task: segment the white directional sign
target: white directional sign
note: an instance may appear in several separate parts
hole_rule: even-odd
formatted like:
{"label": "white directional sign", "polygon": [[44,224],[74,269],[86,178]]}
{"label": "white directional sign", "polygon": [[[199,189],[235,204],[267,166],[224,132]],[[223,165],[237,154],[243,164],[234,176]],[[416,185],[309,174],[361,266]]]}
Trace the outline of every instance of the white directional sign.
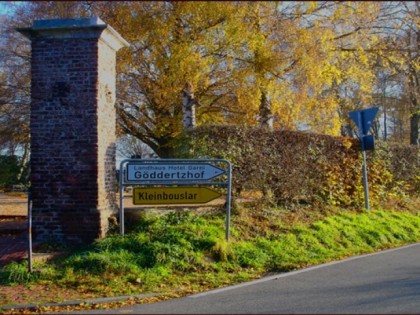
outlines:
{"label": "white directional sign", "polygon": [[131,182],[148,181],[165,182],[178,181],[176,182],[202,181],[209,180],[225,174],[225,170],[222,169],[210,164],[206,163],[189,164],[175,163],[162,164],[158,163],[127,163],[127,171],[126,178],[127,182]]}

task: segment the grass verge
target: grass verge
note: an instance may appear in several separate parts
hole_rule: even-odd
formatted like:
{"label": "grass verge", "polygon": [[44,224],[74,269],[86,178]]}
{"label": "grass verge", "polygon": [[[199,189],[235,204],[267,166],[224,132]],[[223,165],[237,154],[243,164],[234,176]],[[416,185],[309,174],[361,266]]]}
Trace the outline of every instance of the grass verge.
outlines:
{"label": "grass verge", "polygon": [[[124,236],[112,235],[84,248],[74,249],[66,256],[35,265],[35,272],[29,274],[26,262],[13,263],[0,269],[0,285],[7,287],[22,285],[26,287],[54,287],[55,292],[70,290],[84,297],[102,297],[134,295],[153,292],[159,296],[142,300],[128,299],[126,303],[141,303],[176,297],[259,278],[269,273],[288,271],[357,255],[420,241],[420,214],[415,211],[392,211],[379,209],[365,212],[334,209],[320,211],[296,209],[264,208],[255,205],[241,208],[232,218],[231,241],[226,243],[224,214],[220,211],[200,215],[185,211],[175,211],[162,216],[144,215],[131,225],[131,231]],[[125,303],[119,302],[105,305],[80,305],[78,309],[106,307],[119,307]],[[59,302],[59,293],[53,297],[39,297],[36,303]],[[0,295],[0,309],[13,303]]]}

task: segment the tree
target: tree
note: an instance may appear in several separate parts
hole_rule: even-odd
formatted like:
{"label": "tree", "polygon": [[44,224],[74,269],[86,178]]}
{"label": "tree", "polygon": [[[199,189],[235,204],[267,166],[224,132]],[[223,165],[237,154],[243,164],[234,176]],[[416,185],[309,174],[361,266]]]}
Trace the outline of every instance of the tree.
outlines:
{"label": "tree", "polygon": [[136,138],[129,135],[124,135],[117,140],[117,151],[119,155],[124,158],[134,158],[132,157],[141,158],[151,158],[156,156],[152,150],[145,144]]}
{"label": "tree", "polygon": [[214,52],[220,48],[217,37],[223,23],[232,12],[232,4],[213,2],[194,3],[190,2],[138,2],[125,4],[131,13],[125,18],[129,20],[130,28],[122,32],[127,40],[132,43],[133,48],[126,60],[120,78],[120,91],[119,115],[123,132],[133,135],[148,145],[161,157],[173,157],[177,139],[182,132],[182,92],[187,82],[194,88],[194,94],[201,104],[197,117],[198,122],[220,120],[220,109],[226,100],[226,94],[217,92],[228,80],[223,68],[214,57]]}
{"label": "tree", "polygon": [[[98,16],[111,25],[131,43],[131,47],[120,51],[118,59],[117,106],[120,135],[127,134],[139,139],[162,157],[173,157],[182,131],[182,108],[185,86],[200,106],[196,108],[196,124],[241,124],[270,126],[272,122],[275,128],[307,129],[318,132],[336,135],[347,130],[350,123],[347,112],[372,105],[377,72],[381,69],[401,78],[401,88],[410,97],[412,126],[416,126],[418,106],[418,49],[417,32],[418,5],[411,2],[398,7],[399,3],[387,2],[201,2],[59,1],[23,2],[11,18],[7,18],[3,26],[11,28],[28,24],[35,18],[60,18]],[[4,85],[0,92],[15,100],[16,88],[24,95],[19,100],[28,113],[29,60],[28,46],[18,34],[13,38],[4,33],[7,42],[3,45]],[[12,54],[16,59],[9,59],[5,54]],[[9,106],[6,112],[17,109]],[[23,125],[29,119],[21,119]]]}
{"label": "tree", "polygon": [[[419,105],[420,85],[419,70],[420,66],[419,59],[420,38],[419,29],[419,20],[420,4],[417,2],[383,2],[381,6],[382,19],[379,20],[375,26],[376,32],[382,39],[374,52],[380,60],[381,66],[390,71],[393,76],[398,77],[399,90],[407,96],[402,98],[408,100],[410,128],[409,137],[410,144],[419,145],[420,103]],[[402,102],[401,106],[406,106]]]}
{"label": "tree", "polygon": [[[370,100],[374,76],[371,70],[371,62],[365,50],[370,48],[372,41],[368,31],[370,25],[376,16],[376,6],[369,3],[311,2],[280,3],[264,2],[251,2],[243,5],[242,11],[238,10],[241,15],[243,44],[235,52],[233,57],[236,61],[237,70],[235,79],[238,83],[237,93],[239,102],[256,116],[260,109],[259,116],[264,122],[273,116],[277,118],[277,127],[300,129],[304,126],[314,131],[337,135],[340,131],[340,127],[347,119],[347,110],[366,105]],[[356,100],[359,104],[354,106]]]}
{"label": "tree", "polygon": [[29,158],[29,113],[30,95],[29,52],[28,47],[24,44],[19,36],[13,29],[15,25],[12,17],[4,15],[0,17],[1,21],[0,32],[0,136],[0,153],[10,156],[22,155],[22,159],[18,159],[19,167],[18,179],[20,180],[23,175],[24,169]]}

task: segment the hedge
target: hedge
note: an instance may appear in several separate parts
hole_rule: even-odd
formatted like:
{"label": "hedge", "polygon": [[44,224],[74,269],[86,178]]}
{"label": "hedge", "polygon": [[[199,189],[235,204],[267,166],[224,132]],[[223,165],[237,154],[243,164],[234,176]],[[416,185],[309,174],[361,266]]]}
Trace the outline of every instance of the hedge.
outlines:
{"label": "hedge", "polygon": [[[281,130],[272,131],[259,128],[231,126],[198,127],[182,138],[183,157],[198,158],[223,158],[231,161],[233,168],[233,188],[236,195],[245,190],[262,191],[265,197],[269,196],[277,203],[312,203],[320,201],[336,205],[351,206],[363,204],[362,165],[359,140],[350,138],[330,136],[297,131]],[[367,155],[370,198],[375,201],[380,201],[389,197],[405,198],[410,194],[419,194],[419,149],[412,146],[392,145],[385,143],[376,143],[376,149]]]}

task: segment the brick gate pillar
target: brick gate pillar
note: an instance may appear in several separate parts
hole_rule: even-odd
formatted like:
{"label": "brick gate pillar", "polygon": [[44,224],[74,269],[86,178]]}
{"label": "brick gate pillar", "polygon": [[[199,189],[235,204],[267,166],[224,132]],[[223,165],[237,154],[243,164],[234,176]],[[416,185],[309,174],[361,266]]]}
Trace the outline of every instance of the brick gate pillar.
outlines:
{"label": "brick gate pillar", "polygon": [[34,243],[40,243],[52,240],[68,244],[87,243],[104,236],[108,228],[108,218],[116,211],[115,200],[116,181],[115,168],[116,113],[115,106],[116,51],[128,44],[115,30],[98,18],[35,20],[32,27],[16,29],[31,40],[32,45],[31,84],[31,115],[30,126],[31,148],[31,186],[33,205],[32,210]]}

